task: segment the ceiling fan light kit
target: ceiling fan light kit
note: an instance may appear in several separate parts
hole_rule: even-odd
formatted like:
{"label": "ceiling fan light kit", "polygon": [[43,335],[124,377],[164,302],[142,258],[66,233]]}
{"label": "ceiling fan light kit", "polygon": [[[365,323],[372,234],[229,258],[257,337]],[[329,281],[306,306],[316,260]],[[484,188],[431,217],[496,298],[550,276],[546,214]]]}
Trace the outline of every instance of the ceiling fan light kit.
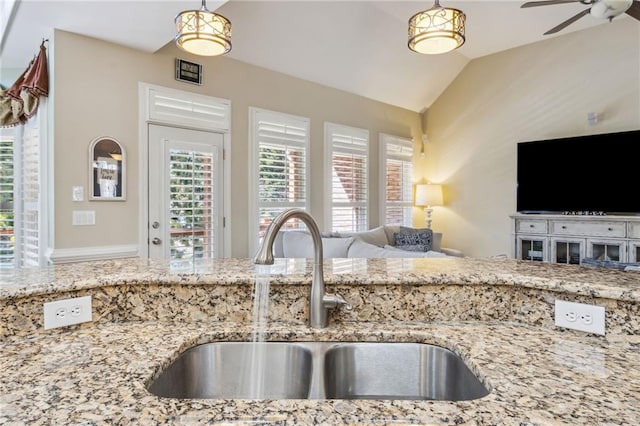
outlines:
{"label": "ceiling fan light kit", "polygon": [[614,18],[624,13],[640,21],[640,0],[541,0],[539,1],[533,1],[525,3],[520,7],[525,8],[573,3],[580,3],[591,7],[580,12],[543,34],[547,35],[556,33],[589,14],[598,19],[607,19],[610,21]]}
{"label": "ceiling fan light kit", "polygon": [[444,8],[439,4],[439,0],[435,0],[434,6],[427,10],[417,13],[409,19],[408,44],[409,49],[418,53],[427,54],[439,54],[449,52],[458,48],[464,44],[465,40],[465,26],[466,16],[462,11],[452,8]]}
{"label": "ceiling fan light kit", "polygon": [[174,40],[178,47],[192,54],[203,56],[215,56],[228,53],[231,49],[231,24],[229,20],[223,16],[207,10],[205,2],[207,0],[202,0],[202,7],[198,10],[186,10],[177,15],[175,19],[177,33]]}

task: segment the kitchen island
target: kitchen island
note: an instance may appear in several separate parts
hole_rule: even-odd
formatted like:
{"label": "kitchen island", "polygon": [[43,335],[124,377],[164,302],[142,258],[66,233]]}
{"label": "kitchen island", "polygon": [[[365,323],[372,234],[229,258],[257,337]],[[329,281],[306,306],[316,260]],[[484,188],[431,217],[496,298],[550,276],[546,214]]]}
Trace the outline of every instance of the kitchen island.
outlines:
{"label": "kitchen island", "polygon": [[[638,321],[640,274],[505,260],[454,259],[325,259],[327,290],[341,295],[354,305],[351,312],[333,312],[327,329],[313,330],[306,325],[311,262],[298,259],[278,260],[270,271],[270,321],[265,337],[271,341],[395,341],[428,343],[446,347],[458,354],[491,391],[487,397],[471,401],[359,400],[182,400],[155,397],[145,387],[185,349],[203,343],[218,341],[247,341],[251,335],[252,288],[257,273],[264,274],[245,258],[179,264],[160,261],[123,259],[114,261],[63,265],[35,270],[0,271],[0,287],[2,355],[0,362],[0,424],[355,424],[636,424],[640,416],[640,328]],[[558,299],[597,304],[607,308],[607,333],[604,337],[553,327],[553,302]],[[42,326],[42,302],[87,295],[93,298],[94,322],[46,331]]]}

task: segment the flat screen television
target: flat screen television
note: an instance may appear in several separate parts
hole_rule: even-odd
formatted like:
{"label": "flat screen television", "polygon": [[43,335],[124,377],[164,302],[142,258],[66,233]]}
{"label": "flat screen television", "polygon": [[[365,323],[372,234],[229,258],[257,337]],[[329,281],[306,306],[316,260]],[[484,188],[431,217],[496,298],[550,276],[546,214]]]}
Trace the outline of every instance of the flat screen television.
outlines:
{"label": "flat screen television", "polygon": [[600,214],[640,215],[640,130],[633,131],[517,143],[517,211],[521,213],[543,213]]}

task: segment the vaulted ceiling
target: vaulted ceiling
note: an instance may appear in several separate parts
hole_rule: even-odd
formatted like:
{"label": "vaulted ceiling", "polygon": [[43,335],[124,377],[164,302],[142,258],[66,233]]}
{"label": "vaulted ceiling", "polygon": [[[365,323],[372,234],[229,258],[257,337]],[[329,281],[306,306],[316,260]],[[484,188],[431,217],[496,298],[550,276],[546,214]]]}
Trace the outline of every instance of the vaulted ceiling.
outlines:
{"label": "vaulted ceiling", "polygon": [[[268,1],[207,1],[207,6],[230,19],[233,26],[233,48],[228,57],[412,110],[421,111],[429,107],[467,64],[475,58],[606,23],[588,15],[554,36],[542,36],[544,32],[588,7],[579,2],[535,8],[521,9],[522,1],[507,0],[497,1],[441,1],[443,5],[462,9],[467,15],[466,43],[459,50],[443,55],[420,55],[407,49],[407,21],[413,14],[431,7],[433,1]],[[173,19],[180,10],[200,8],[199,0],[120,1],[108,0],[60,1],[18,0],[3,38],[0,64],[1,68],[25,68],[42,40],[55,28],[89,36],[153,53],[172,41],[175,32]],[[624,15],[615,19],[633,19]]]}

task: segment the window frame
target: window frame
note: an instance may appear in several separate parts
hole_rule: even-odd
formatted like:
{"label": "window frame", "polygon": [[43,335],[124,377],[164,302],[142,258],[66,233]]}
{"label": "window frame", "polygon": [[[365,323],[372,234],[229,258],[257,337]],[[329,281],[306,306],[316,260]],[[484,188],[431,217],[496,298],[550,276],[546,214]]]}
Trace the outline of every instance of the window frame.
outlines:
{"label": "window frame", "polygon": [[[369,181],[371,174],[371,152],[370,133],[368,129],[359,128],[330,122],[324,122],[324,171],[325,187],[324,194],[325,218],[324,222],[326,231],[334,231],[333,226],[333,211],[334,205],[332,197],[333,193],[333,158],[334,148],[333,135],[337,132],[343,133],[352,138],[360,138],[366,140],[366,150],[364,151],[366,162],[364,169],[364,176],[363,180],[366,184],[366,191],[365,189],[366,200],[362,203],[352,203],[352,206],[364,206],[365,214],[363,229],[354,229],[341,232],[356,232],[368,230],[371,222],[370,205],[371,207],[371,186]],[[359,153],[357,149],[352,150],[344,149],[344,152]]]}
{"label": "window frame", "polygon": [[[415,169],[414,164],[415,148],[413,139],[393,135],[384,133],[379,133],[379,173],[380,177],[379,188],[379,203],[380,209],[379,213],[381,223],[385,225],[399,225],[395,224],[387,223],[387,211],[389,204],[387,201],[387,160],[392,159],[404,162],[407,156],[401,155],[390,155],[387,147],[391,144],[399,144],[411,148],[411,154],[408,156],[411,167],[411,174],[410,181],[407,183],[409,187],[408,200],[404,200],[398,203],[392,204],[397,207],[410,207],[413,211],[413,190],[415,183]],[[412,213],[408,223],[402,223],[403,226],[413,226]]]}
{"label": "window frame", "polygon": [[[46,97],[40,97],[37,113],[23,124],[7,129],[0,129],[2,133],[9,132],[13,133],[13,206],[14,214],[13,233],[15,241],[12,265],[3,267],[10,268],[17,268],[40,267],[46,265],[49,261],[48,257],[52,251],[49,243],[53,236],[53,217],[48,206],[54,203],[48,194],[51,194],[54,180],[51,175],[53,159],[49,158],[48,133],[48,102]],[[37,182],[37,200],[26,201],[24,193],[25,189],[24,185],[30,183],[25,180],[23,161],[25,153],[25,138],[37,137],[37,146],[29,148],[37,150],[37,154],[29,160],[33,161],[37,160],[37,176],[29,182]],[[25,244],[25,235],[24,218],[27,211],[37,212],[37,246]],[[31,252],[27,255],[27,250]]]}
{"label": "window frame", "polygon": [[295,207],[310,211],[311,201],[311,189],[310,185],[311,179],[310,161],[311,153],[310,140],[311,122],[310,118],[256,107],[249,107],[249,171],[249,230],[248,234],[250,254],[257,252],[260,240],[260,225],[259,221],[261,204],[259,199],[260,191],[259,172],[260,150],[260,143],[257,132],[261,116],[271,119],[282,125],[300,127],[305,129],[304,142],[300,145],[305,149],[304,168],[304,201],[292,204],[282,203],[282,208]]}

